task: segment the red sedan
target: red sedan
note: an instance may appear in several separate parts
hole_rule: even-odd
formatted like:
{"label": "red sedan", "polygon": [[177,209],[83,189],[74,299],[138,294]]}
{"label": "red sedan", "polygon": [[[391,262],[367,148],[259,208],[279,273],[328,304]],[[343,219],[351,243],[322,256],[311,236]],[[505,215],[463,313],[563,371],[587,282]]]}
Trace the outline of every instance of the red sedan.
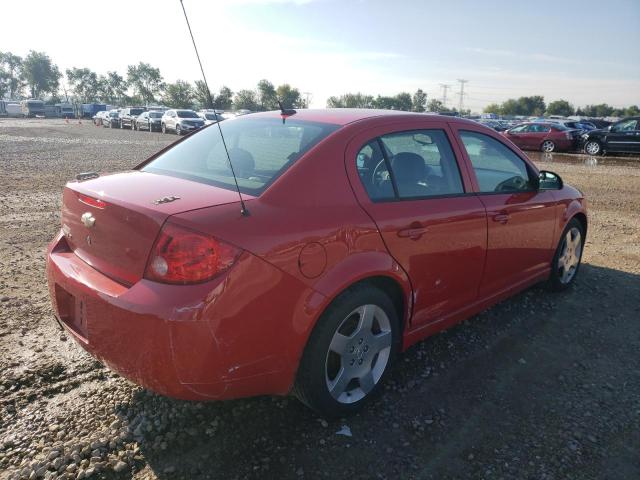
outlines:
{"label": "red sedan", "polygon": [[65,185],[61,229],[47,251],[48,284],[57,320],[85,349],[123,376],[161,394],[186,399],[208,400],[293,392],[307,405],[328,416],[353,412],[378,390],[398,353],[417,341],[457,323],[538,282],[547,281],[555,291],[570,287],[578,271],[587,228],[586,203],[581,193],[550,172],[539,172],[521,151],[495,131],[473,122],[449,117],[370,110],[302,110],[286,117],[274,112],[239,117],[220,124],[237,179],[237,188],[217,126],[209,127],[180,140],[129,172],[101,176],[87,175]]}
{"label": "red sedan", "polygon": [[536,150],[548,153],[556,151],[567,151],[573,149],[575,142],[575,132],[567,128],[562,125],[549,123],[525,123],[503,132],[503,135],[520,148],[528,150]]}

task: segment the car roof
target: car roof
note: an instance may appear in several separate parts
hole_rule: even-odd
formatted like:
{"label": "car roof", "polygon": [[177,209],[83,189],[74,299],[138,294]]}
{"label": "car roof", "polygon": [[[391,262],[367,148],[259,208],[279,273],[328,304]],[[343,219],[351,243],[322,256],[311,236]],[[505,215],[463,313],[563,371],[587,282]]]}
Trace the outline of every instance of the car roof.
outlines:
{"label": "car roof", "polygon": [[[401,119],[406,118],[421,118],[430,117],[439,119],[450,123],[473,124],[477,123],[471,120],[448,116],[442,116],[432,113],[423,113],[376,109],[327,108],[329,109],[297,109],[296,114],[288,117],[298,120],[339,125],[343,126],[355,122],[380,117]],[[281,118],[281,111],[270,111],[250,114],[251,117],[256,117]]]}

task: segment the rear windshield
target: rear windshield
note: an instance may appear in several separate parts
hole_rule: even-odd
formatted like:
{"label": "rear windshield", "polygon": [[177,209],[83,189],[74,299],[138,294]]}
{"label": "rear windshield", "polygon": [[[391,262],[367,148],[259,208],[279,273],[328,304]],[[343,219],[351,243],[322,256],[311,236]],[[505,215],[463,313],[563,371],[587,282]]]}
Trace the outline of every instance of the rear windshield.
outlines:
{"label": "rear windshield", "polygon": [[178,117],[181,118],[200,118],[194,111],[184,110],[177,110],[176,112]]}
{"label": "rear windshield", "polygon": [[140,108],[131,108],[130,110],[130,114],[133,115],[139,115],[145,111],[144,109]]}
{"label": "rear windshield", "polygon": [[[280,118],[256,118],[244,117],[219,123],[222,130],[241,192],[253,195],[259,195],[280,175],[308,150],[337,129],[337,125],[308,122],[289,119],[284,124]],[[229,189],[235,189],[235,184],[221,139],[218,127],[214,125],[190,136],[140,169],[144,171],[174,176]]]}
{"label": "rear windshield", "polygon": [[163,115],[163,113],[161,112],[152,111],[154,112],[149,112],[149,117],[154,118],[161,118]]}

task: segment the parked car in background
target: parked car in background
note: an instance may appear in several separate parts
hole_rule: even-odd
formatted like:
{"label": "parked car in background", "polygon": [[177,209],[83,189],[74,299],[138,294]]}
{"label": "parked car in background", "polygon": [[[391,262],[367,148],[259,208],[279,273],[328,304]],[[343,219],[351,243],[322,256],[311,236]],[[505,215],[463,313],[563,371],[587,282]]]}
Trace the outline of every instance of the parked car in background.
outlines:
{"label": "parked car in background", "polygon": [[104,120],[108,114],[108,112],[104,111],[100,111],[95,114],[92,119],[94,125],[99,126],[104,125],[103,119]]}
{"label": "parked car in background", "polygon": [[499,120],[488,119],[484,119],[483,118],[476,120],[479,123],[500,132],[507,130],[509,127],[507,123]]}
{"label": "parked car in background", "polygon": [[[587,228],[586,203],[581,193],[550,172],[539,171],[532,161],[497,132],[471,121],[449,117],[376,110],[301,110],[284,118],[279,111],[253,114],[224,123],[226,152],[218,128],[206,128],[158,153],[131,171],[67,183],[63,194],[62,227],[47,250],[47,278],[53,309],[60,324],[87,351],[125,377],[161,394],[191,400],[219,400],[258,395],[295,393],[302,402],[324,415],[339,417],[356,411],[381,389],[399,351],[543,280],[555,291],[568,289],[578,274]],[[231,158],[236,176],[234,182],[227,155]]]}
{"label": "parked car in background", "polygon": [[592,130],[581,135],[581,140],[584,147],[584,151],[590,155],[596,155],[608,152],[617,152],[640,153],[640,117],[629,117],[611,125],[608,128]]}
{"label": "parked car in background", "polygon": [[219,114],[212,110],[201,111],[202,110],[198,112],[198,116],[204,120],[204,124],[207,125],[213,124],[224,120],[221,114]]}
{"label": "parked car in background", "polygon": [[31,99],[21,101],[21,109],[23,117],[35,117],[39,116],[44,117],[45,115],[45,106],[43,100]]}
{"label": "parked car in background", "polygon": [[139,115],[147,110],[146,107],[126,107],[121,110],[119,116],[119,126],[121,129],[128,128],[132,129],[135,120]]}
{"label": "parked car in background", "polygon": [[108,112],[105,112],[105,115],[103,119],[103,127],[114,128],[119,127],[119,109],[113,109]]}
{"label": "parked car in background", "polygon": [[204,120],[198,116],[196,112],[192,110],[182,109],[172,109],[166,111],[161,118],[161,129],[164,134],[172,130],[178,135],[195,130],[204,126]]}
{"label": "parked car in background", "polygon": [[568,129],[562,125],[551,123],[524,123],[503,132],[503,135],[520,148],[527,150],[538,150],[549,153],[556,151],[567,151],[573,149],[578,138],[579,132]]}
{"label": "parked car in background", "polygon": [[549,123],[561,125],[569,129],[576,130],[580,130],[584,132],[596,129],[596,127],[593,123],[586,121],[579,121],[568,119],[546,119],[541,121],[536,120],[535,123]]}
{"label": "parked car in background", "polygon": [[135,119],[133,127],[136,130],[147,130],[151,132],[161,130],[161,119],[164,113],[160,111],[148,111],[142,113]]}

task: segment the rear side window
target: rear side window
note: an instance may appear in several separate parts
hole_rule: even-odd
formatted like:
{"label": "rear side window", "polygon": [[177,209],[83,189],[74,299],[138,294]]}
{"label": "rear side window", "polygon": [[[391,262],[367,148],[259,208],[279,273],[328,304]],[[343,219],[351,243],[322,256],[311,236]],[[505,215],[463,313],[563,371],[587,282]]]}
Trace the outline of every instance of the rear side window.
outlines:
{"label": "rear side window", "polygon": [[464,190],[458,166],[445,132],[441,130],[419,130],[417,131],[399,132],[383,136],[367,145],[360,151],[356,160],[359,174],[367,192],[372,200],[382,200],[396,197],[401,199],[424,198],[437,196],[463,194]]}
{"label": "rear side window", "polygon": [[476,132],[466,131],[461,131],[460,136],[473,167],[479,184],[480,192],[485,193],[523,191],[532,190],[531,174],[525,162],[504,144],[487,135]]}
{"label": "rear side window", "polygon": [[[338,129],[338,125],[299,121],[289,119],[285,123],[279,118],[253,118],[246,116],[220,123],[241,192],[258,196],[274,180],[307,151],[334,131]],[[179,177],[230,189],[235,189],[235,184],[218,128],[204,129],[177,144],[140,169],[145,171]]]}

